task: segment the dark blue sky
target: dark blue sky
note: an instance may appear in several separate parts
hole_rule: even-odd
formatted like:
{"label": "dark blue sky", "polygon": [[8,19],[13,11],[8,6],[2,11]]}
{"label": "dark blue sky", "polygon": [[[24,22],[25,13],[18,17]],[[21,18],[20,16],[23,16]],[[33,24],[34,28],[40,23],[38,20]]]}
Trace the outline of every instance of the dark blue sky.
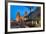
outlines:
{"label": "dark blue sky", "polygon": [[[23,16],[24,16],[24,12],[27,11],[29,14],[31,10],[31,13],[33,11],[37,8],[33,6],[23,6],[11,5],[10,8],[10,18],[13,20],[17,19],[16,18],[16,13],[19,12],[20,12],[20,15]],[[31,9],[30,10],[30,8],[31,8]]]}

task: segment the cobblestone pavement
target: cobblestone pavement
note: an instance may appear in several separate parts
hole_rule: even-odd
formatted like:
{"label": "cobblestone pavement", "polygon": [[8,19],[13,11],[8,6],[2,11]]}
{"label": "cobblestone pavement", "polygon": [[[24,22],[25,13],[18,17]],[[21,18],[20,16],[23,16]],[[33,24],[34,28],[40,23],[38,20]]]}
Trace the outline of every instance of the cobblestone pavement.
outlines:
{"label": "cobblestone pavement", "polygon": [[39,27],[41,25],[39,24],[32,25],[32,23],[30,22],[20,22],[22,23],[16,22],[11,22],[11,28],[26,28],[35,27]]}

